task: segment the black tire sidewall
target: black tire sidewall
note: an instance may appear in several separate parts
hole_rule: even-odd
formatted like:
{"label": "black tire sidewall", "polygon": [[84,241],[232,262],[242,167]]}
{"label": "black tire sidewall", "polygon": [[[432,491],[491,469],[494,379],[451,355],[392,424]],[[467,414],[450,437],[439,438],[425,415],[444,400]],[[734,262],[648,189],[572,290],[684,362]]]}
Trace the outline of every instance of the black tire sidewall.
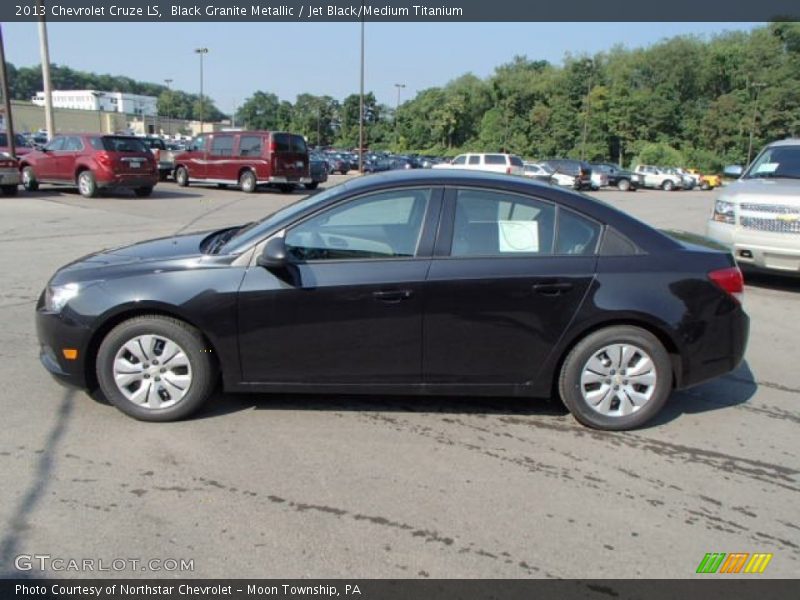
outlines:
{"label": "black tire sidewall", "polygon": [[[647,422],[659,412],[667,400],[672,390],[672,367],[669,355],[659,340],[651,333],[638,327],[628,326],[613,326],[592,333],[576,344],[564,362],[559,377],[559,392],[564,403],[573,415],[580,423],[593,428],[607,430],[625,430],[639,427]],[[654,395],[645,406],[633,414],[623,417],[610,417],[602,415],[589,406],[583,398],[580,389],[580,377],[583,367],[593,354],[603,347],[614,343],[628,343],[636,345],[649,354],[655,366],[658,382]]]}
{"label": "black tire sidewall", "polygon": [[[148,316],[134,318],[118,325],[107,334],[99,347],[96,363],[97,380],[106,399],[117,408],[128,415],[140,420],[161,422],[178,420],[186,417],[195,411],[207,400],[213,389],[216,374],[213,362],[200,334],[193,328],[180,321],[165,317]],[[192,374],[192,380],[189,390],[184,398],[176,404],[164,409],[154,410],[141,407],[128,400],[117,388],[113,378],[113,361],[120,347],[129,340],[138,336],[149,334],[162,335],[177,343],[185,352],[189,360]]]}

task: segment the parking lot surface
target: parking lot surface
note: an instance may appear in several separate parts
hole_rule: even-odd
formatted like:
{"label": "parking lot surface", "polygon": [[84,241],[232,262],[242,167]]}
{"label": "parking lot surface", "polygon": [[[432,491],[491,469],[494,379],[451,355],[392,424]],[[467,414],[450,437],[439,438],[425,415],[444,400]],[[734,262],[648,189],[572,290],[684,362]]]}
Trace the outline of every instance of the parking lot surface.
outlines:
{"label": "parking lot surface", "polygon": [[[216,395],[197,418],[165,425],[137,422],[96,398],[57,385],[39,364],[34,319],[35,300],[55,268],[93,251],[158,236],[237,224],[257,219],[302,196],[178,186],[161,182],[150,199],[125,194],[85,200],[75,192],[44,187],[38,193],[0,199],[0,395],[3,415],[0,442],[0,575],[20,576],[14,565],[17,555],[45,554],[66,559],[193,559],[191,573],[142,571],[46,573],[79,577],[105,576],[471,578],[568,577],[691,577],[706,552],[767,552],[775,554],[762,577],[796,577],[800,569],[800,371],[797,358],[799,281],[765,276],[748,279],[745,304],[753,322],[746,360],[734,374],[676,394],[651,425],[635,432],[601,433],[579,426],[558,402],[512,399],[254,395]],[[595,195],[656,226],[702,232],[715,192],[601,191]],[[345,179],[334,175],[327,186]]]}

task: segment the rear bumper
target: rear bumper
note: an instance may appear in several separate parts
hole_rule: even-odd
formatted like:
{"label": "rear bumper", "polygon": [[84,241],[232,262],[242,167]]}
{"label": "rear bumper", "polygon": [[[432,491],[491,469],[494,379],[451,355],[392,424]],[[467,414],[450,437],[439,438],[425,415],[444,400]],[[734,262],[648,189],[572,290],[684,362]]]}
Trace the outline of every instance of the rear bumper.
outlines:
{"label": "rear bumper", "polygon": [[707,237],[729,248],[738,263],[743,266],[748,266],[769,271],[800,275],[800,234],[764,232],[746,229],[736,226],[709,220],[707,224]]}
{"label": "rear bumper", "polygon": [[270,176],[264,183],[281,184],[303,184],[312,183],[313,179],[309,176],[296,177],[292,176]]}
{"label": "rear bumper", "polygon": [[9,169],[0,169],[0,185],[6,186],[9,185],[19,185],[21,181],[20,174],[18,170],[14,168]]}
{"label": "rear bumper", "polygon": [[141,175],[135,174],[117,174],[103,179],[97,178],[96,183],[99,188],[125,188],[154,187],[158,182],[158,175],[156,174]]}

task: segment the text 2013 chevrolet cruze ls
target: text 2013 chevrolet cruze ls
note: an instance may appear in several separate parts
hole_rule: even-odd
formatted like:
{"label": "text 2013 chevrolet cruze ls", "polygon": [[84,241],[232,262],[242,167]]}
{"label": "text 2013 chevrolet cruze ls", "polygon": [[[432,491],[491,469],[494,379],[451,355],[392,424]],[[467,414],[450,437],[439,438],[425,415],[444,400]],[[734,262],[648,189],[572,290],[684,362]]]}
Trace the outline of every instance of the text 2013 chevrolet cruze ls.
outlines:
{"label": "text 2013 chevrolet cruze ls", "polygon": [[452,170],[415,171],[363,177],[338,185],[246,226],[160,239],[93,254],[64,267],[51,278],[36,307],[42,364],[53,374],[83,387],[99,386],[106,397],[123,412],[143,420],[166,421],[188,416],[208,398],[220,374],[227,391],[282,392],[402,393],[549,397],[558,393],[578,421],[596,428],[625,429],[641,425],[658,412],[674,388],[689,386],[734,370],[743,357],[750,323],[738,299],[744,284],[730,254],[670,237],[592,198],[518,177]]}

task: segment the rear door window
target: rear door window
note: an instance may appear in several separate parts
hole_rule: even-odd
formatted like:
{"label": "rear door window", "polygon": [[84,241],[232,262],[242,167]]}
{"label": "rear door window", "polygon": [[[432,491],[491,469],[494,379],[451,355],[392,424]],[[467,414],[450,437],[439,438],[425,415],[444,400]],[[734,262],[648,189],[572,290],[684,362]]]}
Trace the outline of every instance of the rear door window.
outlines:
{"label": "rear door window", "polygon": [[260,156],[262,148],[262,136],[254,135],[244,135],[240,137],[239,152],[239,156],[247,157],[256,156]]}
{"label": "rear door window", "polygon": [[480,156],[476,155],[474,155],[469,157],[468,164],[473,165],[479,165],[480,163]]}

